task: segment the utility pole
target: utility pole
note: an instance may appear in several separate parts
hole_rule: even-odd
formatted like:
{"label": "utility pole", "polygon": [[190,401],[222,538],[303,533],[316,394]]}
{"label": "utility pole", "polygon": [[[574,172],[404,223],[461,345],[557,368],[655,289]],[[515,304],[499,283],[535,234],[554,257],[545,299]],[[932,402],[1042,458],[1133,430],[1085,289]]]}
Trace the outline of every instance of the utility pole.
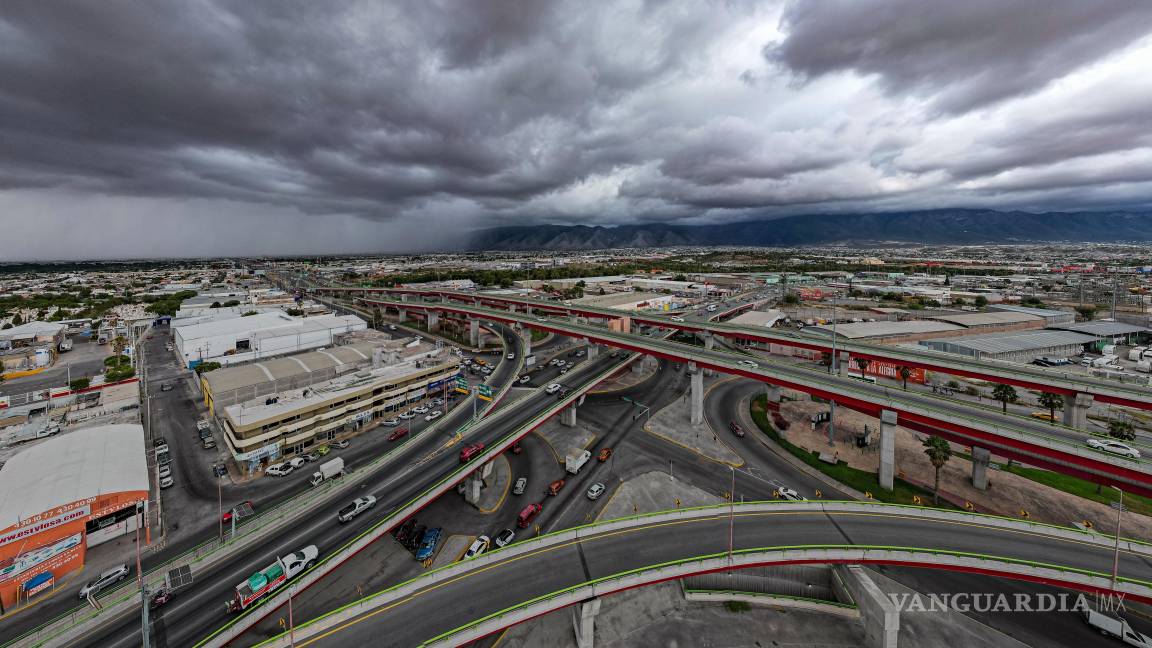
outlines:
{"label": "utility pole", "polygon": [[1111,300],[1111,308],[1110,315],[1112,320],[1115,322],[1117,310],[1117,300],[1119,276],[1119,273],[1113,273],[1113,282]]}
{"label": "utility pole", "polygon": [[[830,365],[831,372],[835,377],[838,373],[837,333],[836,331],[837,321],[835,304],[833,304],[833,323],[832,346],[832,357]],[[834,399],[830,399],[830,406],[828,428],[828,443],[829,447],[834,446],[835,412],[836,403]]]}
{"label": "utility pole", "polygon": [[150,648],[149,605],[147,587],[141,567],[142,563],[141,558],[141,542],[140,529],[144,519],[142,503],[137,503],[137,513],[138,517],[136,527],[136,563],[141,600],[142,644],[143,648]]}
{"label": "utility pole", "polygon": [[1114,560],[1112,576],[1112,589],[1115,590],[1117,586],[1118,576],[1119,545],[1120,537],[1121,519],[1124,508],[1123,501],[1124,491],[1115,486],[1110,486],[1120,493],[1117,516],[1114,551]]}

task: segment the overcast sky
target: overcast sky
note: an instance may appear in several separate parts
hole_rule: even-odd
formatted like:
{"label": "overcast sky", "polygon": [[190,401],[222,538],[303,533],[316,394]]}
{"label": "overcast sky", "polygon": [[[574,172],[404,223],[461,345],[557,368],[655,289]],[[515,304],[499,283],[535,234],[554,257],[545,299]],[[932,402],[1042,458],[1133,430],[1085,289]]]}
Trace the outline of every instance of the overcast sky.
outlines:
{"label": "overcast sky", "polygon": [[504,224],[668,222],[702,223],[782,214],[952,207],[1047,209],[1147,209],[1152,197],[1152,2],[1140,0],[920,0],[523,2],[503,1],[173,0],[169,2],[3,0],[0,11],[0,259],[394,251],[452,247],[471,229]]}

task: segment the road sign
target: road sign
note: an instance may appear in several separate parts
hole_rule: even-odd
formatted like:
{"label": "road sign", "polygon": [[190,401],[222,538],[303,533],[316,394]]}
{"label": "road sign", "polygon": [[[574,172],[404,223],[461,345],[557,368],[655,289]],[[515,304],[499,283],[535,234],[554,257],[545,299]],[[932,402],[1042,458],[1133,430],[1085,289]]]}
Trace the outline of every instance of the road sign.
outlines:
{"label": "road sign", "polygon": [[477,386],[478,393],[478,397],[483,400],[488,401],[492,401],[492,396],[491,387],[486,384],[481,384]]}
{"label": "road sign", "polygon": [[467,379],[461,375],[457,375],[455,381],[455,386],[454,391],[460,393],[465,394],[469,393],[469,385]]}

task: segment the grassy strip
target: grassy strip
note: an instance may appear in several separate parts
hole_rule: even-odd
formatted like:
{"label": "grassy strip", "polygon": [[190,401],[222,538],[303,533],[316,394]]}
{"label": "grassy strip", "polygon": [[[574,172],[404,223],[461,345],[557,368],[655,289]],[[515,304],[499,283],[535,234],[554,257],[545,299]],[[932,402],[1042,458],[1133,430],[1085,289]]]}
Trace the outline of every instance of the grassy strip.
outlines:
{"label": "grassy strip", "polygon": [[[1000,470],[1020,476],[1052,488],[1096,502],[1108,505],[1119,500],[1119,494],[1113,489],[1099,486],[1092,482],[1051,471],[1014,465],[1002,465]],[[1127,510],[1144,515],[1152,515],[1152,498],[1145,497],[1125,492],[1124,505]]]}
{"label": "grassy strip", "polygon": [[546,331],[535,329],[530,329],[531,333],[531,341],[539,341],[544,339],[550,334]]}
{"label": "grassy strip", "polygon": [[[753,400],[750,409],[751,416],[762,432],[802,461],[835,480],[859,491],[871,494],[875,500],[887,503],[904,504],[915,504],[914,497],[919,496],[925,502],[930,502],[932,497],[931,492],[908,483],[898,478],[894,478],[894,489],[890,492],[880,487],[876,474],[851,467],[845,461],[839,461],[835,466],[820,460],[818,452],[807,450],[793,444],[779,435],[769,420],[766,411],[766,396],[760,395]],[[945,501],[940,501],[939,508],[956,510],[956,507]]]}

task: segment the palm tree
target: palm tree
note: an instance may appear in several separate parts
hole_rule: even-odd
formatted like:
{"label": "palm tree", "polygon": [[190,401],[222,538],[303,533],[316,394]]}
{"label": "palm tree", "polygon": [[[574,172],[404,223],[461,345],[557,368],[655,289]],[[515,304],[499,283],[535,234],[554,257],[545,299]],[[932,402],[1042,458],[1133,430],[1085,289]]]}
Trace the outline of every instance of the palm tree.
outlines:
{"label": "palm tree", "polygon": [[906,366],[899,366],[897,370],[898,374],[901,378],[903,382],[903,388],[906,392],[907,388],[907,382],[912,373],[912,369]]}
{"label": "palm tree", "polygon": [[952,451],[949,443],[941,437],[933,435],[923,440],[924,452],[928,457],[935,470],[935,477],[933,499],[934,505],[938,505],[938,498],[940,475],[940,470],[948,461],[952,455]]}
{"label": "palm tree", "polygon": [[1014,403],[1018,401],[1018,395],[1016,391],[1011,385],[1005,384],[998,384],[994,389],[991,396],[996,400],[1002,402],[1003,408],[1003,412],[1006,413],[1008,402]]}
{"label": "palm tree", "polygon": [[1109,435],[1114,438],[1126,441],[1131,441],[1135,439],[1135,433],[1133,424],[1130,421],[1122,419],[1110,419],[1108,423]]}
{"label": "palm tree", "polygon": [[111,345],[115,356],[120,356],[128,344],[127,339],[123,336],[116,336],[112,341]]}
{"label": "palm tree", "polygon": [[1058,409],[1063,409],[1064,403],[1064,399],[1062,395],[1050,392],[1041,392],[1039,399],[1039,405],[1048,409],[1050,416],[1050,423],[1055,424],[1055,411]]}
{"label": "palm tree", "polygon": [[862,377],[865,374],[868,367],[871,363],[871,359],[864,357],[855,357],[853,360],[858,367]]}

